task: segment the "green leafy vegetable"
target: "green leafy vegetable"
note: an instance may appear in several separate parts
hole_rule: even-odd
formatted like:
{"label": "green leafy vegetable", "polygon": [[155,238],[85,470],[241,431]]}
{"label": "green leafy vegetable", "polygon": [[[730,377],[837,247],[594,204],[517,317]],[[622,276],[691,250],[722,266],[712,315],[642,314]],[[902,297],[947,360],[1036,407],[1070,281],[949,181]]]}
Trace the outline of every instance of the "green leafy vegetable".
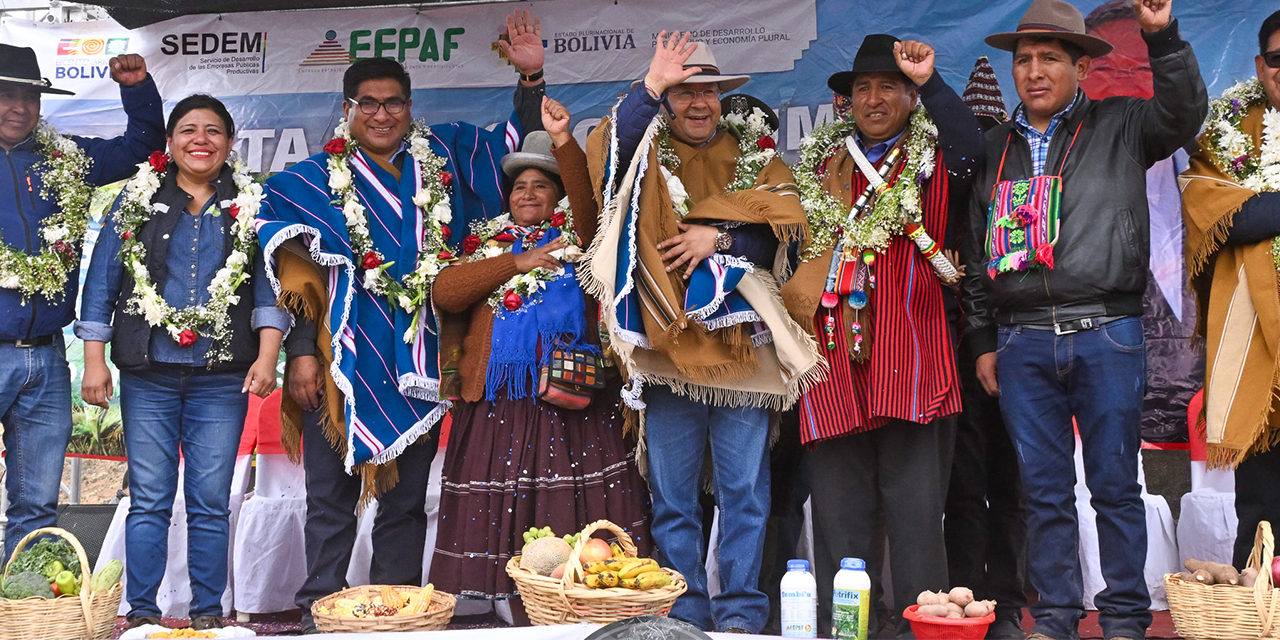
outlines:
{"label": "green leafy vegetable", "polygon": [[55,561],[60,562],[63,568],[79,578],[81,574],[80,561],[73,547],[66,540],[55,538],[43,538],[31,546],[18,553],[9,566],[9,573],[35,572],[43,575],[46,567]]}

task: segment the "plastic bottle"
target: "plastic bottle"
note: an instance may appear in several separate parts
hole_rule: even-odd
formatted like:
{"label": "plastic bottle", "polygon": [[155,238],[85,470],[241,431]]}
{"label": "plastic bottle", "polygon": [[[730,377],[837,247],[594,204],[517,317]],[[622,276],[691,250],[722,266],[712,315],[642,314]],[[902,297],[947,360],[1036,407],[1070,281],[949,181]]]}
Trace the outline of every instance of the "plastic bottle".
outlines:
{"label": "plastic bottle", "polygon": [[867,640],[871,584],[864,560],[857,558],[844,558],[841,562],[841,568],[834,579],[834,591],[832,613],[832,638],[847,640]]}
{"label": "plastic bottle", "polygon": [[781,580],[781,620],[783,637],[810,638],[817,638],[817,602],[815,577],[809,572],[809,562],[803,559],[792,559],[787,562],[787,572]]}

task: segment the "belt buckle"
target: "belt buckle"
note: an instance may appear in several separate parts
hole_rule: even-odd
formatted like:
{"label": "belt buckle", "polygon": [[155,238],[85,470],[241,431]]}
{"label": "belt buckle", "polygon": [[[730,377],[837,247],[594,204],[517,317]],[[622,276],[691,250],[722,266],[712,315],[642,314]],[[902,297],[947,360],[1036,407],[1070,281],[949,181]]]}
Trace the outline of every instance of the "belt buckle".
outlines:
{"label": "belt buckle", "polygon": [[35,340],[25,339],[18,339],[13,342],[15,348],[24,349],[35,348],[33,347],[37,346]]}
{"label": "belt buckle", "polygon": [[[1083,330],[1094,328],[1093,318],[1086,318],[1060,323],[1053,323],[1055,334],[1060,336],[1073,334]],[[1069,327],[1064,329],[1064,326]]]}

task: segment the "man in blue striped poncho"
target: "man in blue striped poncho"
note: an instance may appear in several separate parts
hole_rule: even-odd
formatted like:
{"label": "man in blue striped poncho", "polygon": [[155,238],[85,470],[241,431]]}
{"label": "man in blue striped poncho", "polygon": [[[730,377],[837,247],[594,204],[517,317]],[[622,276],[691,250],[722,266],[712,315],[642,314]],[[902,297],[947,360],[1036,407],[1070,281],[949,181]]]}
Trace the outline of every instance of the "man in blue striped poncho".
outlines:
{"label": "man in blue striped poncho", "polygon": [[314,628],[309,609],[313,601],[343,588],[356,534],[356,504],[378,497],[370,580],[379,584],[421,584],[426,525],[424,505],[429,470],[438,442],[429,433],[450,407],[448,390],[441,388],[441,371],[453,356],[438,354],[438,328],[428,296],[434,275],[451,257],[472,221],[498,216],[502,209],[500,157],[518,148],[525,129],[541,128],[543,50],[538,27],[527,14],[509,17],[504,52],[522,76],[514,98],[516,112],[505,126],[490,131],[463,122],[426,126],[412,120],[409,76],[397,61],[379,58],[358,60],[344,73],[343,120],[323,152],[268,180],[258,233],[269,262],[268,273],[284,305],[295,314],[296,324],[285,345],[289,357],[282,411],[282,440],[293,456],[301,456],[306,474],[307,516],[305,531],[308,577],[295,599],[303,611],[303,629]]}

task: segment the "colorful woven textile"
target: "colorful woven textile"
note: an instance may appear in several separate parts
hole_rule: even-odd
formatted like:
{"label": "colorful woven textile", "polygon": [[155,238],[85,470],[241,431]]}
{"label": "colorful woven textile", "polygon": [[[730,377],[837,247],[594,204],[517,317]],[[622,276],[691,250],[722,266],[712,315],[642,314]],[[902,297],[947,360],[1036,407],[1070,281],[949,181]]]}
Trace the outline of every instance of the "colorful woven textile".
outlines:
{"label": "colorful woven textile", "polygon": [[1053,269],[1053,248],[1058,239],[1060,222],[1059,215],[1062,187],[1061,178],[1057,176],[1040,176],[1030,179],[998,182],[989,214],[987,241],[988,274],[993,278],[998,274],[1025,270],[1037,266]]}

